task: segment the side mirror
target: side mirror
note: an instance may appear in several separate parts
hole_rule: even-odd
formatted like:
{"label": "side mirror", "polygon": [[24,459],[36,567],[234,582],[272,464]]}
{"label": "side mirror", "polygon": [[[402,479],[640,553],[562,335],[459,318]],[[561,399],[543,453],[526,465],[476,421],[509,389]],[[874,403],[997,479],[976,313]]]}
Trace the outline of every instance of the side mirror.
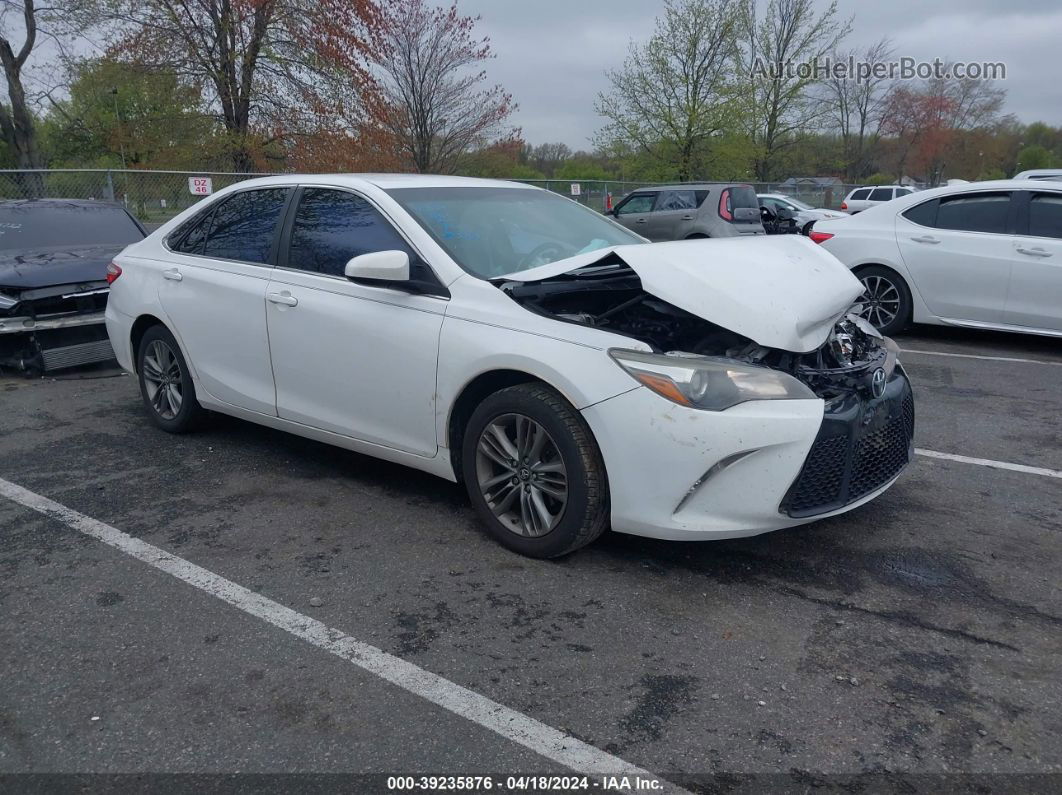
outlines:
{"label": "side mirror", "polygon": [[406,252],[395,250],[368,253],[354,257],[347,262],[344,268],[344,276],[354,282],[401,283],[408,282],[410,278],[410,266],[409,257]]}

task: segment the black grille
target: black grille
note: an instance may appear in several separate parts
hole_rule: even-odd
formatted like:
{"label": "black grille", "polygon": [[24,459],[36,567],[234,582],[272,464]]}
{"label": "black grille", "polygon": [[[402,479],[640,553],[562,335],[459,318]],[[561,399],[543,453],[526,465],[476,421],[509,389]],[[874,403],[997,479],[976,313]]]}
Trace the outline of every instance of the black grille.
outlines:
{"label": "black grille", "polygon": [[871,400],[856,394],[851,394],[828,409],[818,436],[809,453],[800,474],[783,501],[781,509],[789,515],[798,518],[829,512],[859,499],[881,487],[897,476],[909,461],[914,425],[914,405],[907,379],[899,375],[889,385],[883,399]]}
{"label": "black grille", "polygon": [[852,475],[848,491],[848,501],[853,501],[883,485],[896,476],[908,462],[909,438],[906,433],[906,419],[898,415],[882,428],[857,440],[854,446]]}
{"label": "black grille", "polygon": [[847,437],[839,436],[816,441],[807,458],[788,504],[788,508],[791,513],[801,513],[814,510],[821,506],[835,503],[839,498],[847,456],[848,442]]}

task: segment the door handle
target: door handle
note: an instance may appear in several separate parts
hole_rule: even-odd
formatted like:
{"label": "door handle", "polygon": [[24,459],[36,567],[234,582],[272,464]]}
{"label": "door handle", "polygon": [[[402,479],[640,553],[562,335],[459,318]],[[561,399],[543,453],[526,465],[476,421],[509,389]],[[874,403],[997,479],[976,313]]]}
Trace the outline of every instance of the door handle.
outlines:
{"label": "door handle", "polygon": [[1016,250],[1020,253],[1031,256],[1038,257],[1049,257],[1053,255],[1049,252],[1039,247],[1031,248],[1026,248],[1022,246],[1017,246]]}
{"label": "door handle", "polygon": [[179,270],[175,268],[170,268],[162,272],[162,275],[165,279],[179,282],[183,280],[183,277]]}
{"label": "door handle", "polygon": [[939,239],[931,236],[925,235],[927,236],[917,236],[911,238],[912,242],[922,243],[927,244],[937,244],[941,241]]}
{"label": "door handle", "polygon": [[267,300],[275,304],[292,307],[297,306],[298,302],[298,299],[288,293],[267,293]]}
{"label": "door handle", "polygon": [[681,216],[681,220],[693,220],[694,216],[688,214],[686,215]]}
{"label": "door handle", "polygon": [[638,224],[643,224],[647,223],[647,219],[643,218],[639,218],[634,222]]}

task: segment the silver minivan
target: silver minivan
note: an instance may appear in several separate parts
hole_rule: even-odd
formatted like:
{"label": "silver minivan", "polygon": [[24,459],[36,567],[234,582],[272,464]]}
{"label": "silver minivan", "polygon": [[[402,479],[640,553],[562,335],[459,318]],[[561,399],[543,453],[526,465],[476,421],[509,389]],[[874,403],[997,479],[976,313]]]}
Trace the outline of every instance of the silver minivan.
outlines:
{"label": "silver minivan", "polygon": [[730,183],[686,183],[677,185],[640,188],[625,196],[610,213],[622,225],[653,241],[666,241],[684,239],[766,234],[762,225],[758,197],[751,185]]}

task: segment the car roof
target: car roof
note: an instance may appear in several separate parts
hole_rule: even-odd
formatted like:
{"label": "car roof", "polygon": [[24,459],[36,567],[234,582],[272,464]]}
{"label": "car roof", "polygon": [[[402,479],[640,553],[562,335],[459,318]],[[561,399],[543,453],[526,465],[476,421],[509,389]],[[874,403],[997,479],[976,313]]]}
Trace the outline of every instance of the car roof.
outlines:
{"label": "car roof", "polygon": [[277,185],[289,185],[293,183],[326,184],[356,188],[371,185],[384,190],[399,188],[430,187],[500,187],[535,190],[536,186],[505,180],[443,175],[397,173],[340,173],[318,174],[292,173],[249,179],[234,184],[242,187]]}
{"label": "car roof", "polygon": [[751,187],[750,183],[730,181],[732,182],[720,181],[722,182],[700,182],[682,183],[666,185],[652,185],[634,189],[632,192],[674,190],[693,190],[705,188],[712,188],[738,186],[743,187]]}
{"label": "car roof", "polygon": [[1015,175],[1014,179],[1024,179],[1041,178],[1046,176],[1062,178],[1062,169],[1029,169],[1021,172]]}

